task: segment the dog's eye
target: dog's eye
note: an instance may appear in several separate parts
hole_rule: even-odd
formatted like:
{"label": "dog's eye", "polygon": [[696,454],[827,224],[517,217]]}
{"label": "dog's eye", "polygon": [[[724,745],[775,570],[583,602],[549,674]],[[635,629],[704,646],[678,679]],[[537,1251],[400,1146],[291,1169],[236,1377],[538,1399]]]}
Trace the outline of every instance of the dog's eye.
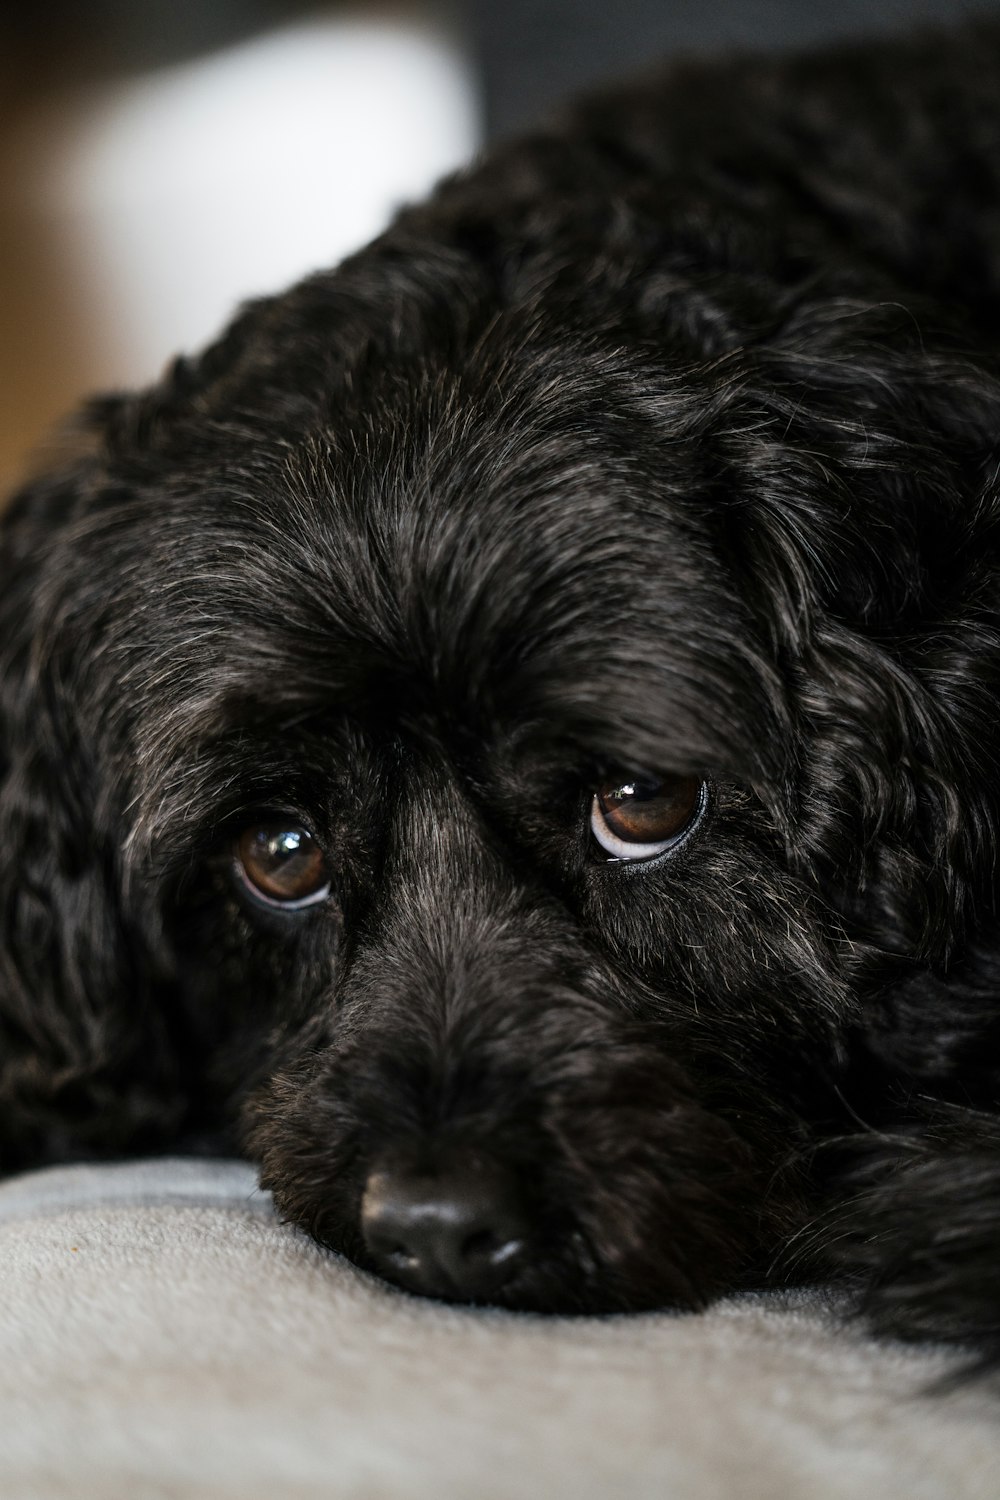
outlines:
{"label": "dog's eye", "polygon": [[323,901],[330,892],[330,878],[322,851],[311,833],[303,827],[290,821],[264,823],[246,828],[235,841],[234,854],[237,873],[255,899],[287,910],[300,909]]}
{"label": "dog's eye", "polygon": [[622,783],[608,782],[599,787],[594,795],[590,821],[591,831],[598,845],[616,860],[627,861],[649,860],[677,846],[699,821],[707,803],[707,784],[698,777],[669,775],[664,777],[636,776]]}

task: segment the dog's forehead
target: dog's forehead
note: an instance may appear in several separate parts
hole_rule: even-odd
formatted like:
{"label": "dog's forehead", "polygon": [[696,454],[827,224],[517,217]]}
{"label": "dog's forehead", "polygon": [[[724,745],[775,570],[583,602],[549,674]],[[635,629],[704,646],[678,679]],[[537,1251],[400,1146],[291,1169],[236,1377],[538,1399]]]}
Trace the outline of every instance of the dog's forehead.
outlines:
{"label": "dog's forehead", "polygon": [[395,442],[373,460],[368,450],[322,465],[330,509],[317,506],[317,528],[344,584],[336,596],[334,635],[381,646],[391,673],[401,668],[407,683],[448,710],[485,703],[507,721],[517,717],[578,723],[635,718],[635,698],[654,694],[688,722],[702,715],[715,675],[725,671],[729,694],[748,635],[740,602],[723,579],[705,528],[686,501],[686,464],[665,465],[642,421],[589,390],[574,405],[543,413],[524,406],[456,406],[428,417],[416,442],[413,423],[399,422]]}
{"label": "dog's forehead", "polygon": [[652,414],[641,371],[616,352],[552,339],[436,356],[384,361],[360,379],[334,379],[302,430],[218,419],[186,441],[181,460],[133,531],[125,576],[138,595],[131,608],[145,629],[134,659],[139,710],[184,739],[210,738],[231,725],[329,714],[437,717],[478,731],[484,723],[532,723],[610,754],[653,757],[669,744],[673,759],[749,770],[746,748],[781,739],[759,731],[781,716],[781,686],[713,542],[713,521],[698,448],[672,431],[669,411]]}

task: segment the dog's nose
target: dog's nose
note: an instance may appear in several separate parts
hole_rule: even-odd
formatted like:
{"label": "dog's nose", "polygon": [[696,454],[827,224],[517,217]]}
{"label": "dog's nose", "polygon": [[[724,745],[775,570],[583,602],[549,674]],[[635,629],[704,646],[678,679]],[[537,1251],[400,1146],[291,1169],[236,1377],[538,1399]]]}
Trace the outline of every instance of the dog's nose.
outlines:
{"label": "dog's nose", "polygon": [[362,1202],[361,1224],[364,1240],[380,1272],[388,1279],[424,1295],[467,1301],[486,1300],[497,1293],[523,1263],[527,1241],[527,1225],[512,1178],[494,1163],[476,1159],[435,1172],[420,1172],[399,1168],[375,1168],[368,1178]]}

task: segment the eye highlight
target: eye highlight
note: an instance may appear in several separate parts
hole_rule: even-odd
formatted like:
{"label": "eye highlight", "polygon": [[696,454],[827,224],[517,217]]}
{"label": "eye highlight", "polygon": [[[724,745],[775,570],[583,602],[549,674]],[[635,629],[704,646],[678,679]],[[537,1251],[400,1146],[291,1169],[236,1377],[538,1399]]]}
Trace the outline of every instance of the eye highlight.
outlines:
{"label": "eye highlight", "polygon": [[234,863],[237,876],[254,899],[268,906],[290,911],[302,909],[322,902],[330,893],[330,877],[322,850],[309,830],[291,820],[276,820],[249,826],[241,832],[234,843]]}
{"label": "eye highlight", "polygon": [[632,862],[649,861],[683,843],[702,817],[708,801],[708,785],[699,777],[672,775],[662,776],[638,775],[620,783],[609,781],[596,790],[591,807],[590,828],[595,841],[613,860]]}

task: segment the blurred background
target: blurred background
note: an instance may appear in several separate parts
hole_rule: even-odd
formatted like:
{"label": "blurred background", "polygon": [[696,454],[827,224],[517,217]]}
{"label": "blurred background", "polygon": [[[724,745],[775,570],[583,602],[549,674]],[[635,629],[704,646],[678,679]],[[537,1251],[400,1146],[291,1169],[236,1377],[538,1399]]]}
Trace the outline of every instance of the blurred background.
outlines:
{"label": "blurred background", "polygon": [[797,45],[848,34],[868,34],[1000,7],[1000,0],[837,0],[642,0],[414,0],[309,6],[290,0],[0,0],[0,493],[41,449],[49,426],[88,390],[146,383],[173,353],[203,344],[245,297],[274,290],[317,267],[331,264],[378,232],[399,204],[417,196],[488,141],[532,123],[567,92],[681,51]]}

